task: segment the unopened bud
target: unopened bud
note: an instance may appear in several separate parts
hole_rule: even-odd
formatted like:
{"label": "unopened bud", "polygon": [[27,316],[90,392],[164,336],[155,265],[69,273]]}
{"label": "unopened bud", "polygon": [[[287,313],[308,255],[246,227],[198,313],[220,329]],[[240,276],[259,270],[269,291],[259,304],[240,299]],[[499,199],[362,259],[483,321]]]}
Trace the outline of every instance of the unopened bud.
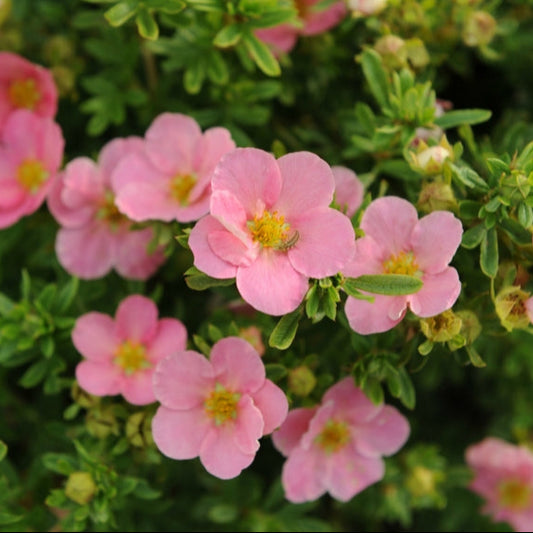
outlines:
{"label": "unopened bud", "polygon": [[309,395],[316,385],[317,379],[309,367],[302,365],[289,371],[288,378],[288,385],[289,391],[298,396],[304,397]]}
{"label": "unopened bud", "polygon": [[71,396],[75,403],[79,405],[84,408],[88,409],[94,407],[100,403],[100,398],[92,395],[88,393],[80,387],[76,380],[71,387]]}
{"label": "unopened bud", "polygon": [[422,69],[428,65],[430,61],[430,57],[426,47],[424,43],[421,39],[417,38],[413,38],[406,41],[408,59],[411,65],[416,69]]}
{"label": "unopened bud", "polygon": [[457,207],[457,202],[452,188],[449,184],[439,181],[423,184],[420,192],[417,204],[418,208],[423,212],[428,213],[435,211],[443,210],[454,211]]}
{"label": "unopened bud", "polygon": [[436,175],[442,172],[444,164],[448,160],[453,161],[454,156],[453,149],[444,135],[438,145],[429,147],[422,139],[418,144],[415,151],[410,151],[408,155],[410,159],[409,163],[414,170],[420,171],[427,175]]}
{"label": "unopened bud", "polygon": [[468,46],[472,47],[488,45],[492,40],[496,32],[497,24],[493,16],[484,11],[475,11],[469,15],[463,28],[462,35],[463,42]]}
{"label": "unopened bud", "polygon": [[530,299],[530,294],[517,286],[508,286],[501,290],[497,295],[495,299],[495,306],[497,314],[503,327],[510,331],[514,329],[524,329],[528,327],[531,321],[528,312],[528,308],[530,304],[526,307],[526,303]]}
{"label": "unopened bud", "polygon": [[386,35],[377,40],[374,46],[375,51],[379,53],[385,66],[391,69],[396,69],[406,66],[408,55],[406,43],[404,40],[397,36],[393,35]]}
{"label": "unopened bud", "polygon": [[239,336],[251,344],[261,357],[265,352],[265,346],[262,339],[262,335],[261,331],[258,327],[254,326],[250,326],[245,328],[241,328],[239,331]]}
{"label": "unopened bud", "polygon": [[444,342],[449,341],[455,337],[461,330],[462,321],[452,310],[448,310],[435,316],[421,319],[420,322],[421,330],[428,339],[433,342]]}
{"label": "unopened bud", "polygon": [[461,325],[460,334],[465,340],[465,344],[468,345],[472,344],[479,336],[482,330],[481,324],[477,316],[473,311],[467,310],[456,311],[456,316],[461,319],[462,323]]}
{"label": "unopened bud", "polygon": [[118,424],[113,410],[113,406],[108,406],[106,407],[97,407],[88,412],[86,418],[86,424],[88,432],[92,435],[98,438],[104,438],[111,434],[118,435],[119,431]]}
{"label": "unopened bud", "polygon": [[12,5],[12,1],[10,0],[0,0],[0,25],[2,25],[9,16],[11,12]]}
{"label": "unopened bud", "polygon": [[70,474],[65,487],[65,495],[73,501],[81,505],[89,503],[97,492],[97,487],[90,472],[81,471],[77,471]]}
{"label": "unopened bud", "polygon": [[153,439],[151,429],[151,421],[152,417],[148,416],[146,412],[142,411],[132,414],[127,420],[125,429],[127,438],[133,446],[144,448],[153,444]]}
{"label": "unopened bud", "polygon": [[415,497],[431,496],[435,492],[437,483],[442,477],[442,473],[437,471],[432,470],[426,467],[418,465],[414,467],[406,481],[406,485],[409,492]]}
{"label": "unopened bud", "polygon": [[381,11],[387,6],[388,0],[347,0],[347,5],[348,9],[352,12],[353,16],[366,16],[371,15],[377,13]]}

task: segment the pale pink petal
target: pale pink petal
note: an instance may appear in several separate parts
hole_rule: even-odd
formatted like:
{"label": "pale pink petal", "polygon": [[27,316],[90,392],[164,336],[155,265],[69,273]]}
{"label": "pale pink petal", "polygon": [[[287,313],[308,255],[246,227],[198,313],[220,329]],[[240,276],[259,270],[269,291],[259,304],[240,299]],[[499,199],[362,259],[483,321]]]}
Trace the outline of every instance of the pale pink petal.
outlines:
{"label": "pale pink petal", "polygon": [[231,137],[230,133],[227,129],[219,127],[207,129],[202,136],[197,142],[194,148],[193,166],[198,176],[210,179],[211,174],[223,155],[236,147],[235,143]]}
{"label": "pale pink petal", "polygon": [[105,178],[105,182],[107,186],[111,187],[111,177],[112,173],[120,161],[128,154],[136,152],[143,152],[145,144],[144,139],[135,136],[131,136],[126,138],[115,138],[108,142],[100,151],[98,159],[98,164],[101,171]]}
{"label": "pale pink petal", "polygon": [[299,237],[296,243],[288,252],[288,256],[294,269],[308,277],[317,278],[322,278],[334,275],[341,271],[355,253],[355,235],[350,219],[339,211],[328,208],[311,210],[306,214],[299,215],[297,219],[290,219],[291,229],[298,231]]}
{"label": "pale pink petal", "polygon": [[243,394],[252,394],[259,390],[265,383],[265,368],[260,356],[250,343],[239,337],[227,337],[220,340],[213,346],[210,356],[210,361],[213,367],[215,380],[229,390]]}
{"label": "pale pink petal", "polygon": [[407,297],[411,311],[416,315],[422,317],[431,317],[451,308],[457,299],[461,291],[461,283],[459,279],[457,271],[452,267],[448,267],[439,273],[433,275],[429,274],[422,276],[423,286],[418,292]]}
{"label": "pale pink petal", "polygon": [[119,195],[122,189],[127,186],[134,184],[156,182],[162,178],[166,180],[169,178],[157,170],[147,156],[144,151],[134,151],[126,154],[117,161],[111,174],[111,181],[112,189],[116,195]]}
{"label": "pale pink petal", "polygon": [[278,163],[283,182],[281,191],[275,208],[287,217],[294,217],[305,214],[310,210],[320,207],[328,207],[333,198],[335,184],[331,167],[323,160],[313,153],[304,151],[287,154],[279,159]]}
{"label": "pale pink petal", "polygon": [[115,322],[109,315],[97,312],[90,312],[78,318],[72,331],[72,341],[77,350],[86,358],[96,361],[102,361],[106,360],[111,361],[121,341],[116,333]]}
{"label": "pale pink petal", "polygon": [[272,441],[277,450],[285,456],[289,456],[300,443],[302,437],[307,431],[311,420],[317,411],[317,407],[311,408],[297,408],[290,411],[280,428],[272,433]]}
{"label": "pale pink petal", "polygon": [[254,30],[255,35],[262,41],[270,46],[274,54],[279,57],[280,53],[287,53],[293,49],[297,41],[299,32],[298,28],[289,24],[285,24],[274,27]]}
{"label": "pale pink petal", "polygon": [[124,340],[145,343],[149,343],[153,338],[156,333],[158,325],[158,310],[156,305],[151,299],[141,295],[134,294],[122,300],[119,305],[115,317],[117,334]]}
{"label": "pale pink petal", "polygon": [[165,256],[161,246],[152,252],[148,252],[148,247],[154,236],[153,228],[146,228],[141,230],[126,231],[116,235],[117,239],[116,245],[115,264],[115,268],[122,277],[129,279],[147,280],[165,261]]}
{"label": "pale pink petal", "polygon": [[271,381],[267,379],[262,387],[258,391],[253,394],[253,399],[254,403],[261,412],[264,422],[263,435],[269,434],[282,424],[287,417],[288,409],[288,402],[285,393],[276,385]]}
{"label": "pale pink petal", "polygon": [[527,509],[519,514],[517,514],[508,517],[507,520],[516,532],[520,532],[527,533],[533,531],[533,509]]}
{"label": "pale pink petal", "polygon": [[358,178],[355,172],[343,166],[333,166],[332,169],[335,181],[335,192],[334,196],[335,202],[340,208],[341,212],[345,213],[348,217],[352,217],[361,205],[363,200],[364,191],[364,187],[362,183]]}
{"label": "pale pink petal", "polygon": [[60,126],[50,119],[44,118],[40,118],[40,124],[36,124],[33,129],[33,135],[37,135],[36,148],[36,155],[38,159],[42,161],[51,174],[50,179],[56,174],[61,165],[64,153],[64,145],[65,143]]}
{"label": "pale pink petal", "polygon": [[263,209],[270,209],[278,199],[282,183],[282,179],[278,165],[274,157],[268,152],[254,148],[237,148],[223,156],[216,168],[212,180],[212,191],[225,190],[233,194],[239,201],[246,212],[247,218],[251,219],[256,214],[262,214]]}
{"label": "pale pink petal", "polygon": [[258,440],[264,433],[264,424],[262,415],[260,411],[254,404],[251,397],[245,393],[240,399],[237,405],[237,417],[234,424],[234,441],[239,450],[245,454],[255,454],[259,448],[259,444]]}
{"label": "pale pink petal", "polygon": [[342,270],[343,274],[348,277],[357,277],[368,274],[380,274],[384,273],[384,269],[383,262],[388,259],[390,255],[372,237],[366,236],[355,240],[355,251],[353,257],[345,266]]}
{"label": "pale pink petal", "polygon": [[210,427],[210,422],[201,407],[180,411],[176,411],[160,405],[152,421],[152,432],[155,444],[160,451],[165,455],[174,459],[191,459],[198,456],[204,439]]}
{"label": "pale pink petal", "polygon": [[228,230],[244,242],[250,241],[249,232],[247,228],[247,216],[244,208],[238,198],[231,192],[224,190],[216,190],[211,194],[210,210],[210,214],[214,217]]}
{"label": "pale pink petal", "polygon": [[294,311],[303,300],[309,286],[307,277],[297,272],[290,263],[286,253],[275,251],[271,249],[264,249],[253,264],[248,268],[239,267],[237,271],[236,282],[239,292],[244,300],[257,310],[274,316],[286,314]]}
{"label": "pale pink petal", "polygon": [[5,210],[15,209],[25,201],[26,197],[26,193],[19,183],[19,182],[12,179],[2,179],[0,182],[0,209]]}
{"label": "pale pink petal", "polygon": [[187,336],[186,328],[182,322],[173,318],[163,318],[158,321],[157,329],[152,339],[146,345],[149,360],[154,364],[167,357],[186,350]]}
{"label": "pale pink petal", "polygon": [[331,420],[336,419],[336,408],[333,401],[322,402],[316,411],[316,412],[310,421],[309,426],[306,432],[302,437],[299,446],[304,449],[316,449],[320,455],[324,455],[323,450],[315,447],[315,439],[321,434],[325,427]]}
{"label": "pale pink petal", "polygon": [[240,239],[225,229],[221,231],[212,231],[207,236],[207,240],[210,248],[220,259],[232,265],[246,267],[250,266],[257,257],[259,250],[257,246],[249,247]]}
{"label": "pale pink petal", "polygon": [[253,461],[255,457],[255,453],[243,453],[237,446],[234,439],[234,427],[230,424],[224,424],[219,427],[211,427],[202,443],[199,454],[201,462],[208,472],[217,477],[223,479],[230,479],[239,475],[243,469],[249,466]]}
{"label": "pale pink petal", "polygon": [[84,360],[77,365],[75,373],[77,381],[82,389],[91,394],[98,396],[116,395],[120,393],[122,386],[123,377],[118,366],[110,362],[100,361],[94,361]]}
{"label": "pale pink petal", "polygon": [[152,379],[153,369],[146,369],[148,370],[138,371],[129,376],[125,376],[123,380],[121,392],[123,396],[130,404],[137,405],[146,405],[156,401],[152,385]]}
{"label": "pale pink petal", "polygon": [[287,500],[293,503],[301,503],[315,500],[325,493],[326,489],[322,481],[322,473],[320,467],[323,458],[314,450],[305,450],[300,447],[295,447],[289,456],[283,466],[281,478]]}
{"label": "pale pink petal", "polygon": [[155,396],[161,404],[171,409],[184,410],[202,406],[214,386],[214,375],[212,366],[206,358],[197,352],[193,351],[181,351],[159,362],[153,375],[153,385]]}
{"label": "pale pink petal", "polygon": [[59,262],[69,273],[83,279],[94,279],[102,277],[110,271],[114,262],[114,242],[108,229],[103,224],[92,224],[75,229],[65,228],[60,229],[56,237],[55,248]]}
{"label": "pale pink petal", "polygon": [[165,173],[178,174],[190,173],[193,169],[193,158],[196,145],[200,140],[202,134],[200,128],[194,119],[183,114],[166,112],[156,117],[146,132],[145,137],[147,144],[146,149],[149,156],[158,169]]}
{"label": "pale pink petal", "polygon": [[[344,19],[347,13],[346,5],[344,1],[339,1],[325,9],[309,9],[305,17],[304,26],[300,34],[309,36],[322,33],[332,28],[338,24]],[[319,3],[318,0],[310,2],[306,2],[310,5],[314,6]]]}
{"label": "pale pink petal", "polygon": [[220,258],[211,247],[208,241],[209,234],[215,231],[225,231],[224,227],[218,220],[211,216],[207,215],[198,221],[191,231],[188,242],[194,256],[194,266],[211,277],[222,279],[233,278],[237,275],[237,267]]}
{"label": "pale pink petal", "polygon": [[322,481],[326,488],[333,498],[345,502],[349,500],[369,486],[375,483],[383,478],[385,471],[385,466],[382,458],[372,457],[364,457],[356,453],[351,447],[347,447],[327,458],[327,467],[320,473]]}
{"label": "pale pink petal", "polygon": [[414,206],[406,200],[398,197],[389,196],[379,198],[373,201],[367,208],[362,218],[360,226],[366,234],[370,236],[384,248],[390,254],[397,254],[401,251],[409,251],[411,235],[418,221],[418,217],[417,212]]}
{"label": "pale pink petal", "polygon": [[175,217],[176,220],[183,223],[196,221],[205,215],[209,213],[210,197],[210,187],[203,190],[201,197],[196,198],[193,203],[191,198],[189,199],[191,203],[188,205],[181,205],[176,202]]}
{"label": "pale pink petal", "polygon": [[396,453],[406,442],[410,432],[410,427],[405,417],[400,414],[396,409],[390,406],[383,406],[376,417],[364,424],[359,425],[353,429],[352,433],[357,451],[362,455],[369,457],[387,456]]}
{"label": "pale pink petal", "polygon": [[419,220],[414,229],[411,238],[412,251],[420,268],[423,272],[432,274],[440,272],[445,269],[453,257],[457,249],[461,242],[462,232],[462,224],[452,213],[444,211],[435,211],[425,216]]}
{"label": "pale pink petal", "polygon": [[[396,326],[402,319],[406,311],[407,301],[405,297],[396,297],[373,294],[374,301],[370,302],[352,297],[348,296],[345,307],[345,312],[351,328],[356,332],[365,335],[387,331]],[[402,308],[404,309],[399,315],[398,310]]]}

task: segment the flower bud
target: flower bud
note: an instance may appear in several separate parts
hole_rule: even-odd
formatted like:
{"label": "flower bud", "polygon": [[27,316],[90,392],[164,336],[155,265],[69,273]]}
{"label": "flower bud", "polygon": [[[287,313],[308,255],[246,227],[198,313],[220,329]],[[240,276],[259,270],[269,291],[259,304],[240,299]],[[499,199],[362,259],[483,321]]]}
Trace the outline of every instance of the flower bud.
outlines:
{"label": "flower bud", "polygon": [[435,316],[421,319],[420,324],[421,330],[428,339],[433,342],[444,342],[452,340],[461,331],[462,321],[452,310],[448,310]]}
{"label": "flower bud", "polygon": [[65,487],[65,495],[73,501],[81,505],[84,505],[90,502],[98,490],[92,476],[89,472],[81,471],[77,471],[70,474]]}
{"label": "flower bud", "polygon": [[241,328],[239,331],[239,336],[251,344],[261,357],[265,352],[265,346],[263,342],[262,337],[261,331],[258,327],[254,326],[250,326],[245,328]]}
{"label": "flower bud", "polygon": [[104,438],[111,434],[119,435],[118,424],[113,411],[113,406],[108,406],[104,407],[97,407],[88,412],[86,418],[86,424],[88,432],[92,435],[98,438]]}
{"label": "flower bud", "polygon": [[126,422],[125,430],[128,441],[134,446],[142,448],[152,445],[154,443],[151,430],[151,423],[152,417],[148,415],[144,410],[131,415]]}
{"label": "flower bud", "polygon": [[453,149],[444,135],[438,145],[429,147],[422,139],[418,144],[415,151],[411,151],[407,154],[410,159],[409,163],[413,169],[428,175],[436,175],[441,173],[446,160],[452,161],[454,157]]}
{"label": "flower bud", "polygon": [[298,396],[304,397],[309,395],[316,385],[317,379],[309,367],[302,365],[290,370],[288,376],[288,385],[289,391]]}
{"label": "flower bud", "polygon": [[493,16],[484,11],[475,11],[470,14],[466,20],[462,33],[463,42],[468,46],[472,47],[488,45],[492,40],[496,32],[497,24]]}
{"label": "flower bud", "polygon": [[423,212],[428,213],[435,211],[442,210],[454,211],[457,207],[457,202],[452,188],[449,184],[439,181],[424,183],[421,189],[417,203],[418,208]]}
{"label": "flower bud", "polygon": [[495,302],[496,312],[503,327],[510,331],[514,329],[524,329],[528,327],[531,321],[528,312],[528,308],[526,304],[531,295],[517,286],[508,286],[503,289],[496,295]]}
{"label": "flower bud", "polygon": [[75,403],[84,408],[88,409],[94,407],[100,403],[100,398],[92,395],[88,393],[80,387],[76,380],[71,387],[71,396]]}
{"label": "flower bud", "polygon": [[407,50],[407,54],[408,60],[412,66],[416,69],[422,69],[428,65],[430,61],[430,57],[426,47],[424,43],[421,39],[417,38],[413,38],[406,41]]}
{"label": "flower bud", "polygon": [[9,16],[11,12],[12,4],[12,0],[0,0],[0,25],[2,25]]}
{"label": "flower bud", "polygon": [[433,495],[436,491],[438,483],[443,480],[444,476],[442,472],[433,470],[429,468],[420,465],[416,465],[412,470],[406,481],[406,487],[413,497],[418,498]]}
{"label": "flower bud", "polygon": [[386,35],[377,40],[374,46],[375,51],[379,53],[385,66],[391,69],[396,69],[404,67],[406,65],[408,56],[406,42],[398,36],[392,35]]}
{"label": "flower bud", "polygon": [[467,310],[463,310],[456,312],[456,316],[461,319],[462,323],[461,325],[460,334],[465,340],[465,344],[468,345],[472,344],[479,336],[482,330],[482,327],[479,320],[477,316],[473,311]]}
{"label": "flower bud", "polygon": [[387,6],[388,0],[347,0],[347,5],[348,9],[352,12],[353,16],[366,16],[371,15],[377,13],[381,11]]}

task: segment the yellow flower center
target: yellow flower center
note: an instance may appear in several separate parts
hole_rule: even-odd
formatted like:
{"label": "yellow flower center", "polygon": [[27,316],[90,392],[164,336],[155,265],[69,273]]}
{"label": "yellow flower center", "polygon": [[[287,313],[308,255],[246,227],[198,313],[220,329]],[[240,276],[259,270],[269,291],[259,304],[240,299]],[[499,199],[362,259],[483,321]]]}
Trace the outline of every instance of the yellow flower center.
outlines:
{"label": "yellow flower center", "polygon": [[40,187],[49,177],[49,172],[46,170],[41,162],[35,159],[25,159],[19,166],[17,170],[17,178],[19,182],[24,188],[33,193],[37,192]]}
{"label": "yellow flower center", "polygon": [[104,202],[100,208],[97,212],[96,217],[101,220],[105,221],[111,228],[112,230],[116,230],[120,225],[128,220],[126,216],[119,211],[115,203],[115,198],[114,194],[110,191],[106,191],[105,196]]}
{"label": "yellow flower center", "polygon": [[277,211],[272,212],[264,211],[261,216],[256,215],[253,220],[247,222],[248,227],[252,235],[253,240],[260,243],[263,247],[272,248],[276,250],[285,251],[295,245],[299,238],[299,233],[296,231],[291,234],[290,224],[286,223],[283,215],[278,215]]}
{"label": "yellow flower center", "polygon": [[225,389],[221,384],[217,383],[214,389],[204,403],[205,410],[210,418],[212,418],[217,426],[221,425],[231,419],[237,419],[237,404],[241,395]]}
{"label": "yellow flower center", "polygon": [[388,259],[383,262],[383,273],[388,274],[419,275],[420,274],[419,267],[412,252],[406,252],[400,251],[397,255],[393,254]]}
{"label": "yellow flower center", "polygon": [[34,110],[41,97],[41,95],[37,88],[35,80],[31,78],[27,78],[29,79],[17,80],[11,83],[8,90],[8,96],[13,106],[17,108],[23,108],[31,110]]}
{"label": "yellow flower center", "polygon": [[315,443],[320,447],[328,454],[336,452],[345,446],[350,440],[350,436],[347,423],[331,420],[329,420],[325,425],[322,431],[315,439]]}
{"label": "yellow flower center", "polygon": [[528,509],[533,505],[533,487],[527,485],[523,482],[518,480],[509,480],[501,483],[498,488],[499,498],[499,502],[501,506],[515,511],[520,511]]}
{"label": "yellow flower center", "polygon": [[123,369],[126,375],[131,375],[140,370],[146,369],[152,366],[147,357],[145,346],[139,343],[130,341],[125,341],[118,349],[115,354],[114,362]]}
{"label": "yellow flower center", "polygon": [[193,174],[184,174],[186,175],[176,174],[172,179],[170,183],[170,191],[171,197],[175,200],[182,206],[188,205],[189,197],[191,191],[197,182],[197,177]]}

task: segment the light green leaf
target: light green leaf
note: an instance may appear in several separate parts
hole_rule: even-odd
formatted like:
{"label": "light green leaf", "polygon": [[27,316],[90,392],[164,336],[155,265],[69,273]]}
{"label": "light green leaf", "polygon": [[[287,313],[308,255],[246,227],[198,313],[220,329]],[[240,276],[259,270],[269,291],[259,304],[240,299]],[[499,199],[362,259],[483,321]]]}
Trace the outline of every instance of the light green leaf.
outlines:
{"label": "light green leaf", "polygon": [[268,76],[279,76],[281,72],[280,66],[277,60],[268,46],[260,40],[252,33],[244,33],[242,37],[243,42],[248,52],[258,67]]}
{"label": "light green leaf", "polygon": [[301,310],[300,308],[282,317],[272,332],[269,339],[269,346],[283,350],[288,348],[292,343],[295,337],[301,315]]}
{"label": "light green leaf", "polygon": [[372,93],[376,100],[383,109],[388,108],[389,102],[389,86],[386,72],[383,67],[381,59],[378,53],[370,49],[366,49],[361,56],[361,62],[364,75]]}
{"label": "light green leaf", "polygon": [[481,242],[480,255],[480,265],[481,269],[486,276],[493,278],[497,275],[499,262],[498,240],[496,229],[493,227],[487,231]]}
{"label": "light green leaf", "polygon": [[238,24],[231,24],[224,27],[218,32],[213,41],[214,45],[221,48],[227,48],[236,45],[240,40],[242,36],[242,26]]}
{"label": "light green leaf", "polygon": [[110,25],[116,27],[120,26],[126,22],[135,15],[138,9],[139,1],[137,0],[124,0],[109,9],[104,13],[104,17],[106,18]]}
{"label": "light green leaf", "polygon": [[450,111],[439,117],[434,120],[434,124],[444,129],[446,129],[459,126],[465,124],[475,124],[484,122],[490,119],[492,114],[491,110],[477,109],[464,109],[460,110],[456,110]]}
{"label": "light green leaf", "polygon": [[345,283],[345,287],[347,284],[352,288],[376,294],[391,295],[404,295],[417,293],[423,285],[422,279],[414,276],[399,274],[377,274],[373,275],[363,275],[356,278],[346,278]]}
{"label": "light green leaf", "polygon": [[144,38],[148,40],[157,40],[159,35],[159,29],[157,24],[154,18],[148,9],[140,9],[137,15],[136,20],[137,27],[140,35]]}
{"label": "light green leaf", "polygon": [[481,242],[485,236],[486,232],[486,227],[482,224],[478,224],[464,232],[461,243],[463,247],[469,249],[473,249],[477,247]]}

